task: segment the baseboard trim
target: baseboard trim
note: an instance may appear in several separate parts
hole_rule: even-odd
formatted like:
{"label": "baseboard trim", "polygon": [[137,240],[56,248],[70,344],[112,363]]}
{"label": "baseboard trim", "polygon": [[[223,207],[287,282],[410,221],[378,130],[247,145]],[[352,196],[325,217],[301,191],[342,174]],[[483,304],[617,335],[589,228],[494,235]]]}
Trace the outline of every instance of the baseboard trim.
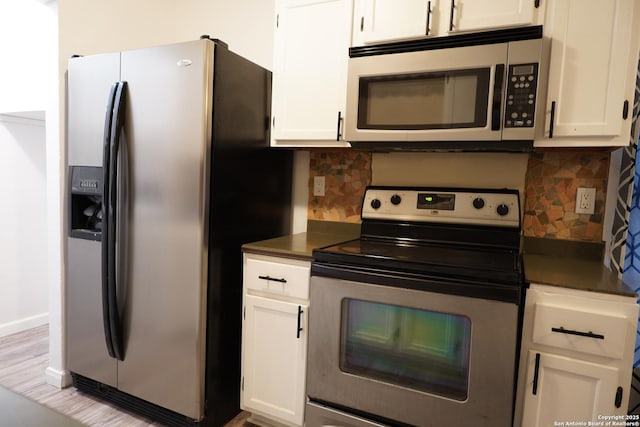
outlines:
{"label": "baseboard trim", "polygon": [[29,329],[47,324],[49,320],[48,316],[48,312],[16,320],[11,322],[5,323],[0,325],[0,337],[8,336],[15,333],[22,332]]}
{"label": "baseboard trim", "polygon": [[48,367],[45,371],[45,375],[46,383],[61,389],[70,386],[72,382],[72,379],[69,371],[63,371],[56,369],[52,367]]}

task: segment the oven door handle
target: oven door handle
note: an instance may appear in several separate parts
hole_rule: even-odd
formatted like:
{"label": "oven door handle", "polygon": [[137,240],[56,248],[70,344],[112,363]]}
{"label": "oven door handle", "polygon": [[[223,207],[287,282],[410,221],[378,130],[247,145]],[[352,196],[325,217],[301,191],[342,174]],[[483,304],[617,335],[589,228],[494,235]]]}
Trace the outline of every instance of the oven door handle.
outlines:
{"label": "oven door handle", "polygon": [[304,310],[302,310],[302,306],[299,305],[298,307],[297,324],[297,331],[296,336],[298,340],[300,338],[300,334],[303,329],[301,326],[301,316],[304,312]]}

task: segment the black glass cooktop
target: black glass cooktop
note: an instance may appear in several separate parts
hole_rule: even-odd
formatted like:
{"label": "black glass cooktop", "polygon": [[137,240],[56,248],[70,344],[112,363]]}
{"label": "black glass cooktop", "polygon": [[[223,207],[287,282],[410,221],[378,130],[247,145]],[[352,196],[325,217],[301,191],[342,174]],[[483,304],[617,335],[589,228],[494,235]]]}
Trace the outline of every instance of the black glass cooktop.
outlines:
{"label": "black glass cooktop", "polygon": [[322,248],[313,251],[314,261],[373,269],[386,270],[398,273],[405,272],[417,274],[444,276],[484,281],[520,284],[522,280],[521,258],[519,252],[512,249],[441,243],[406,242],[390,239],[361,238]]}

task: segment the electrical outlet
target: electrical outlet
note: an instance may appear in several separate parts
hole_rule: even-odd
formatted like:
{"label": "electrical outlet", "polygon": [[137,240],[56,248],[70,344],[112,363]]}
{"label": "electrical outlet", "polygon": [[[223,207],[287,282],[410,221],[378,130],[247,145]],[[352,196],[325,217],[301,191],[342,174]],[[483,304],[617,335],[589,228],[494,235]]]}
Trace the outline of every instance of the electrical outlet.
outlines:
{"label": "electrical outlet", "polygon": [[578,187],[577,191],[575,212],[583,214],[594,214],[595,206],[596,188],[590,188]]}
{"label": "electrical outlet", "polygon": [[314,196],[324,196],[325,194],[325,176],[314,176],[314,180],[313,193]]}

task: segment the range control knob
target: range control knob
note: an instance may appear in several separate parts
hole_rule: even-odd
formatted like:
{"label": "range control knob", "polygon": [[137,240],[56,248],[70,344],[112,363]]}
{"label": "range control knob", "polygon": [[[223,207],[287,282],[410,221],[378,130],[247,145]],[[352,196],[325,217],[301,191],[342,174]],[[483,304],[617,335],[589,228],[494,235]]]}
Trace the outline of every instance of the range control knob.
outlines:
{"label": "range control knob", "polygon": [[473,200],[473,207],[477,209],[480,209],[484,207],[485,203],[484,199],[478,197]]}
{"label": "range control knob", "polygon": [[378,199],[373,199],[370,204],[373,209],[379,209],[381,206],[381,201]]}
{"label": "range control knob", "polygon": [[397,205],[401,203],[401,197],[399,195],[395,194],[390,198],[391,202],[393,205]]}
{"label": "range control knob", "polygon": [[505,204],[501,204],[497,206],[497,212],[500,216],[504,216],[508,214],[509,212],[509,207]]}

